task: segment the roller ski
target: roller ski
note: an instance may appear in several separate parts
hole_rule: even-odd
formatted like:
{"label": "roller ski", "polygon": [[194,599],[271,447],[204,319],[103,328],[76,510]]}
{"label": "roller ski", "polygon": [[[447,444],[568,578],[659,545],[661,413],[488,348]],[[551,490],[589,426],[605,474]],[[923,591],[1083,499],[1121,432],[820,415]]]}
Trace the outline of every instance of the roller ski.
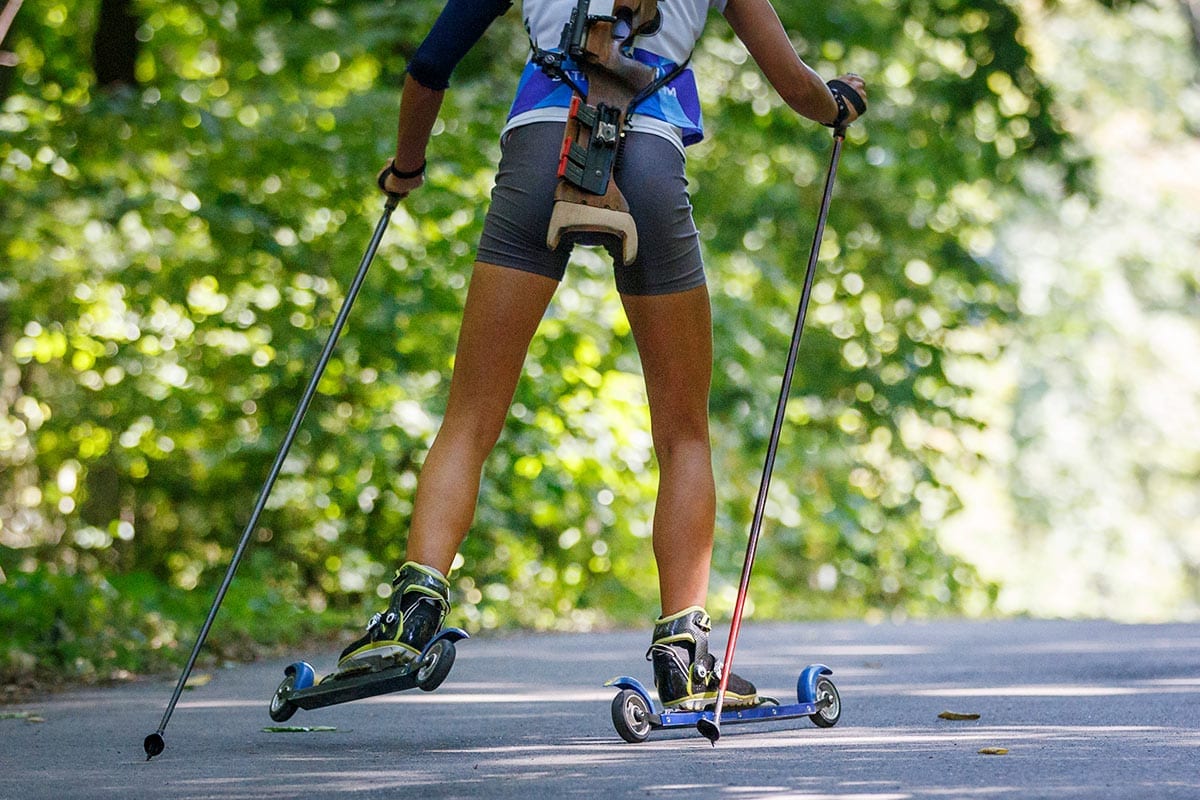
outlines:
{"label": "roller ski", "polygon": [[807,717],[820,728],[834,727],[841,717],[841,700],[828,667],[817,663],[806,667],[797,679],[796,703],[786,705],[758,696],[754,687],[731,671],[756,551],[764,519],[769,487],[814,278],[846,127],[850,103],[860,115],[866,111],[865,102],[850,85],[837,79],[827,83],[840,110],[833,124],[834,143],[787,361],[784,372],[733,613],[723,668],[718,666],[706,647],[710,624],[704,610],[696,607],[657,621],[649,657],[654,663],[655,684],[662,704],[657,706],[644,686],[630,676],[615,677],[604,685],[621,689],[612,702],[612,719],[619,736],[631,743],[644,741],[654,729],[694,727],[715,746],[721,735],[721,722],[740,723]]}
{"label": "roller ski", "polygon": [[393,583],[394,590],[387,609],[374,615],[368,623],[365,633],[343,650],[336,671],[319,680],[311,665],[301,660],[290,665],[269,706],[270,717],[277,722],[285,722],[299,709],[313,709],[414,688],[432,692],[446,679],[454,663],[457,642],[469,636],[459,628],[441,628],[450,607],[448,582],[440,573],[428,567],[409,562],[402,567]]}
{"label": "roller ski", "polygon": [[820,727],[833,727],[840,717],[840,700],[835,686],[827,676],[832,671],[823,665],[810,665],[801,674],[797,684],[797,704],[782,705],[776,699],[759,695],[753,684],[732,672],[726,676],[715,656],[707,650],[711,623],[707,613],[699,607],[693,607],[657,620],[647,657],[652,663],[659,703],[655,703],[647,689],[635,678],[623,675],[609,681],[604,685],[621,689],[612,702],[612,720],[617,733],[629,743],[643,742],[655,729],[694,728],[704,719],[712,723],[722,681],[724,685],[725,720],[729,722],[749,722],[807,717]]}

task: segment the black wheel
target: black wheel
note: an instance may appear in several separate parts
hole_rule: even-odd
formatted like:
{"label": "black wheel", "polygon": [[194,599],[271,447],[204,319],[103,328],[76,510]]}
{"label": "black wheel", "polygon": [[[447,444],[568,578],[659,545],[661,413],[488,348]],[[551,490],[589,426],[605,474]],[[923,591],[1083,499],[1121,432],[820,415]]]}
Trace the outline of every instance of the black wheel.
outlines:
{"label": "black wheel", "polygon": [[424,655],[417,672],[416,681],[418,687],[425,691],[432,691],[439,687],[448,675],[454,663],[456,652],[453,642],[448,639],[441,639],[433,644]]}
{"label": "black wheel", "polygon": [[277,722],[284,722],[292,717],[299,707],[286,698],[293,691],[296,679],[295,672],[289,672],[279,686],[270,703],[269,712],[271,719]]}
{"label": "black wheel", "polygon": [[611,708],[614,727],[620,736],[629,743],[639,743],[645,741],[651,730],[650,709],[644,698],[636,690],[626,689],[614,697]]}
{"label": "black wheel", "polygon": [[841,712],[840,697],[834,683],[826,677],[822,677],[817,681],[814,701],[819,709],[809,717],[818,727],[827,728],[835,726],[840,718]]}

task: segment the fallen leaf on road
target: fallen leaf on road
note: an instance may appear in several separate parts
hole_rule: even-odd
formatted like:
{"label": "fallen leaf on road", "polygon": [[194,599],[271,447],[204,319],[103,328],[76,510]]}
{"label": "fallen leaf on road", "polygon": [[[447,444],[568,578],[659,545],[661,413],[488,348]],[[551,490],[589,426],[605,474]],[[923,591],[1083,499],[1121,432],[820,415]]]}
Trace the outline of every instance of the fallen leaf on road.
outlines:
{"label": "fallen leaf on road", "polygon": [[211,682],[212,678],[212,674],[200,673],[189,677],[184,686],[185,691],[186,690],[192,689],[204,686]]}
{"label": "fallen leaf on road", "polygon": [[979,754],[988,755],[1005,755],[1009,752],[1007,748],[983,748],[978,751]]}
{"label": "fallen leaf on road", "polygon": [[337,727],[327,726],[269,726],[262,729],[264,732],[281,733],[297,733],[320,732],[333,732],[337,731]]}
{"label": "fallen leaf on road", "polygon": [[0,712],[0,719],[22,719],[28,722],[35,723],[45,722],[44,718],[33,712],[25,711],[19,711],[15,712]]}
{"label": "fallen leaf on road", "polygon": [[951,720],[975,720],[980,719],[980,714],[976,713],[963,713],[948,711],[949,710],[941,712],[938,716],[940,719]]}

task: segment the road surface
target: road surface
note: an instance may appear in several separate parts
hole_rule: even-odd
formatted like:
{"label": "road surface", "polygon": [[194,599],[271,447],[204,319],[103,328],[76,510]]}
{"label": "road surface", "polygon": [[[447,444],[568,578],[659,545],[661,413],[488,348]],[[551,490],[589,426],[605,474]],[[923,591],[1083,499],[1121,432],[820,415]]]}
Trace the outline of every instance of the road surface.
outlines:
{"label": "road surface", "polygon": [[[626,744],[611,726],[608,678],[627,673],[649,684],[648,633],[482,635],[460,643],[454,670],[436,693],[413,691],[297,714],[286,724],[337,729],[302,733],[268,733],[267,704],[290,658],[213,670],[207,683],[185,693],[166,731],[166,752],[147,763],[141,740],[156,728],[174,684],[170,678],[71,692],[0,709],[0,798],[282,798],[286,797],[433,798],[781,798],[883,800],[914,798],[1139,798],[1200,798],[1200,624],[1129,626],[1106,622],[949,621],[898,625],[853,623],[747,624],[738,647],[736,668],[764,691],[793,702],[797,674],[815,661],[831,666],[843,701],[842,721],[833,729],[819,729],[806,720],[726,727],[716,748],[692,731],[654,734],[643,744]],[[296,654],[327,670],[335,654]],[[942,711],[980,715],[978,720],[941,720]],[[721,650],[726,630],[717,628],[713,643]]]}

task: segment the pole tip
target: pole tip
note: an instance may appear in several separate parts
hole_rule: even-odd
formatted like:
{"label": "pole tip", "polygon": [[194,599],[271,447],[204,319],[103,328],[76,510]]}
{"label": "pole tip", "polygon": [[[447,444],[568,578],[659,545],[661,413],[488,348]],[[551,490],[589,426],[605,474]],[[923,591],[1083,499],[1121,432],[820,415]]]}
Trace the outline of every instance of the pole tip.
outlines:
{"label": "pole tip", "polygon": [[147,757],[147,761],[160,754],[165,750],[165,743],[161,732],[155,732],[146,737],[143,744]]}
{"label": "pole tip", "polygon": [[708,719],[700,719],[697,724],[698,731],[706,738],[707,738],[714,747],[719,739],[721,734],[719,725]]}

